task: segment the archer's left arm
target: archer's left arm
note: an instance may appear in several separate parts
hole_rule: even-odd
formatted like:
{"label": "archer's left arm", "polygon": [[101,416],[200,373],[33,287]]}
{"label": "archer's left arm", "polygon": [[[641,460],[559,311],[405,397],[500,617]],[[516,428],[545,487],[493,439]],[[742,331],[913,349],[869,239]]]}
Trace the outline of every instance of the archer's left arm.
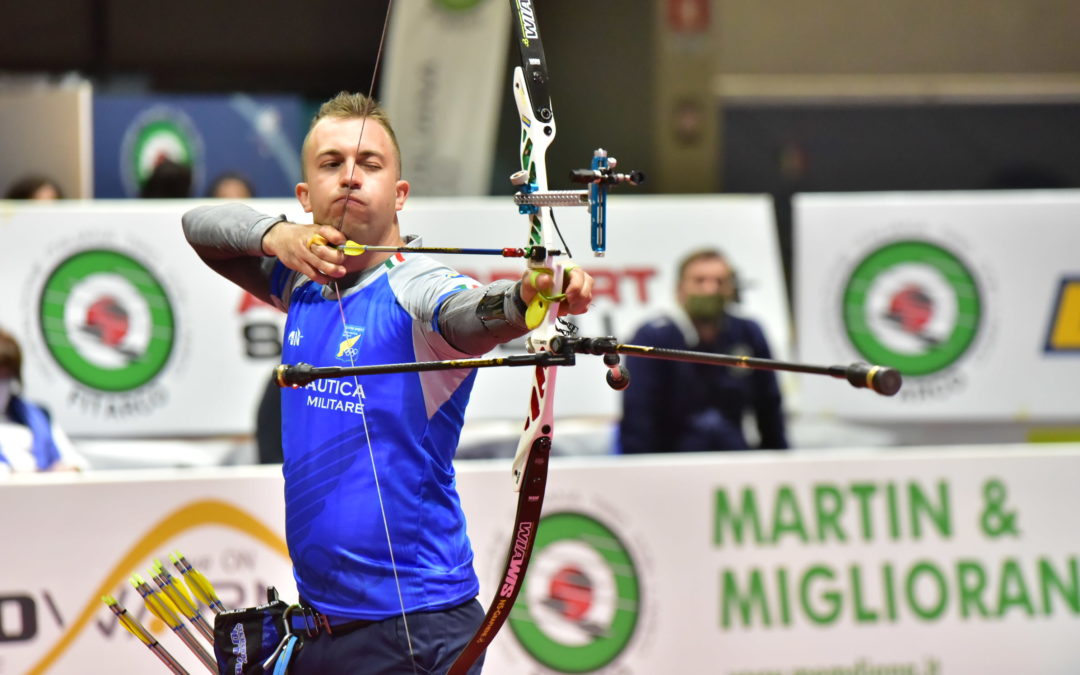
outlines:
{"label": "archer's left arm", "polygon": [[[438,311],[439,332],[448,343],[463,353],[475,355],[484,354],[499,345],[527,334],[530,330],[526,327],[525,314],[528,303],[539,289],[544,293],[551,287],[549,275],[540,275],[535,284],[527,272],[521,281],[515,283],[507,280],[496,281],[484,287],[460,291],[445,299]],[[582,314],[587,310],[592,298],[593,278],[580,268],[576,268],[566,273],[565,288],[566,299],[560,304],[559,315]]]}

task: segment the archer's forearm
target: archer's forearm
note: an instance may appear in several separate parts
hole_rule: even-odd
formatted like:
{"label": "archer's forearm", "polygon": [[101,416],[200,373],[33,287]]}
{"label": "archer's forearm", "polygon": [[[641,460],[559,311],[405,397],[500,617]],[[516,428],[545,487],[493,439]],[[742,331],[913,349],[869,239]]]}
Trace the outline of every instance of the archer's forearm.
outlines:
{"label": "archer's forearm", "polygon": [[198,207],[185,213],[182,218],[184,234],[191,246],[203,261],[212,269],[264,301],[272,302],[269,294],[268,277],[272,269],[272,259],[263,257],[262,240],[264,236],[275,224],[284,220],[284,216],[268,216],[241,204],[227,204],[223,205]]}
{"label": "archer's forearm", "polygon": [[520,297],[519,284],[508,280],[500,280],[480,288],[465,290],[454,294],[445,300],[439,312],[439,329],[444,338],[457,349],[465,353],[477,355],[485,354],[499,345],[527,334],[529,330],[525,323],[525,306]]}

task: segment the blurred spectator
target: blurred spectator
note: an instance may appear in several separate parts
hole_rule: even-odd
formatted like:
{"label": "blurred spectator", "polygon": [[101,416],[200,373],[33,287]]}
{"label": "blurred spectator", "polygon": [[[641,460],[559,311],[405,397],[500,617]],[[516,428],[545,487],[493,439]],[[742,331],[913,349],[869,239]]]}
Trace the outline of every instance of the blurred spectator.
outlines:
{"label": "blurred spectator", "polygon": [[8,189],[5,195],[5,199],[42,200],[54,200],[63,198],[63,194],[58,184],[50,178],[40,175],[27,175],[14,182]]}
{"label": "blurred spectator", "polygon": [[265,388],[257,410],[256,425],[256,443],[258,462],[262,464],[279,464],[283,463],[281,399],[281,388],[277,383],[276,374],[272,374]]}
{"label": "blurred spectator", "polygon": [[[624,395],[618,442],[623,453],[643,453],[749,449],[743,430],[743,417],[748,411],[755,414],[762,449],[788,448],[779,386],[774,372],[627,357],[632,382]],[[679,309],[640,328],[630,342],[655,347],[766,358],[773,358],[761,328],[756,322],[728,313],[728,306],[738,298],[734,270],[719,250],[703,249],[690,254],[680,263],[677,293]]]}
{"label": "blurred spectator", "polygon": [[79,455],[65,433],[53,422],[45,409],[28,401],[21,396],[22,385],[21,376],[22,357],[18,342],[9,334],[0,329],[0,477],[15,472],[78,470],[86,469],[90,465]]}
{"label": "blurred spectator", "polygon": [[208,191],[207,197],[234,200],[251,198],[255,196],[253,187],[249,180],[242,174],[238,172],[225,172],[218,176],[212,183]]}
{"label": "blurred spectator", "polygon": [[167,159],[163,159],[156,166],[142,187],[139,198],[191,198],[192,182],[192,172],[190,166]]}

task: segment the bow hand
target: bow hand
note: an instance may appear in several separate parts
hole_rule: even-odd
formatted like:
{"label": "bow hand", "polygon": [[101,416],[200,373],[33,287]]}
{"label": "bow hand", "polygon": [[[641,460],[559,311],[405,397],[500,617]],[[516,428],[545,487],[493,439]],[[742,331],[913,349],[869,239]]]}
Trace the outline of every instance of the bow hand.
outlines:
{"label": "bow hand", "polygon": [[586,313],[592,301],[594,278],[583,269],[569,262],[563,270],[562,293],[552,295],[553,284],[553,271],[546,268],[526,270],[522,277],[520,288],[520,296],[525,305],[531,307],[537,297],[548,302],[558,302],[558,316],[575,315]]}

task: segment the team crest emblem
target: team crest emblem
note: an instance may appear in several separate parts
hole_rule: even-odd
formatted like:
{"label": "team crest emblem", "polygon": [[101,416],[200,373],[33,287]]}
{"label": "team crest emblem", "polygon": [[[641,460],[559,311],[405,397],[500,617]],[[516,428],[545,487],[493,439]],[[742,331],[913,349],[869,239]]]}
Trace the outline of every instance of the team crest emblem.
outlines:
{"label": "team crest emblem", "polygon": [[364,328],[360,326],[346,325],[336,356],[337,359],[348,363],[353,364],[359,351],[359,345],[364,333]]}

